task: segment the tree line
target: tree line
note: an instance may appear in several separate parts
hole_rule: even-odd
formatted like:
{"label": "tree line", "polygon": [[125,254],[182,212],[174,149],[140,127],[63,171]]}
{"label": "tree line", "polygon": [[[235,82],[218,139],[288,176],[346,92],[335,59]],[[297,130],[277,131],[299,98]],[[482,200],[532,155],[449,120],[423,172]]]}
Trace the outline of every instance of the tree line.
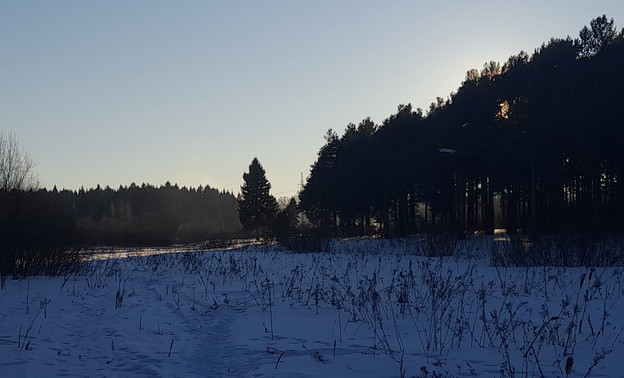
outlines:
{"label": "tree line", "polygon": [[99,186],[87,191],[81,190],[77,192],[63,191],[58,194],[65,202],[64,206],[70,208],[77,221],[76,228],[82,235],[86,244],[159,245],[166,245],[201,241],[212,238],[224,238],[234,236],[241,228],[236,211],[236,196],[226,191],[220,191],[209,186],[195,188],[179,187],[168,182],[158,187],[149,184],[121,186],[116,190],[107,187],[102,190]]}
{"label": "tree line", "polygon": [[4,280],[8,276],[20,277],[35,274],[57,274],[66,269],[73,269],[81,257],[79,252],[86,246],[161,246],[182,243],[201,242],[210,239],[224,240],[239,235],[241,227],[237,212],[237,199],[233,194],[209,187],[187,188],[168,183],[158,187],[149,184],[121,186],[116,190],[98,187],[80,191],[36,189],[0,189],[0,279]]}
{"label": "tree line", "polygon": [[396,112],[378,125],[368,117],[358,124],[349,124],[341,136],[329,129],[300,196],[300,207],[317,230],[334,235],[360,235],[379,232],[386,236],[400,236],[417,232],[435,232],[448,233],[461,237],[476,232],[493,233],[498,227],[510,233],[552,234],[563,233],[621,233],[624,222],[624,90],[624,30],[618,32],[612,19],[603,16],[595,19],[580,31],[578,38],[552,39],[530,54],[522,52],[509,58],[504,64],[489,61],[481,70],[469,69],[461,86],[446,99],[438,97],[425,112],[410,105],[399,105]]}
{"label": "tree line", "polygon": [[[226,191],[220,191],[208,186],[195,188],[179,187],[168,182],[158,187],[149,184],[122,186],[116,189],[98,187],[87,190],[81,189],[77,191],[65,190],[59,191],[55,188],[51,191],[44,189],[25,191],[14,190],[2,192],[4,209],[3,214],[8,223],[24,214],[28,216],[29,212],[24,210],[33,207],[33,218],[53,211],[56,219],[63,220],[72,226],[71,241],[85,245],[118,245],[129,246],[152,245],[166,245],[201,241],[206,239],[230,237],[241,229],[236,210],[237,202],[234,195]],[[40,205],[45,203],[49,210]]]}
{"label": "tree line", "polygon": [[[241,228],[237,212],[237,200],[233,194],[209,187],[187,188],[167,183],[159,187],[148,184],[121,186],[116,190],[98,187],[80,191],[36,189],[18,189],[10,188],[0,190],[0,265],[5,271],[0,273],[4,276],[11,274],[19,276],[22,268],[19,263],[43,254],[75,250],[84,246],[155,246],[197,242],[209,239],[226,239],[237,235]],[[44,267],[47,263],[23,264]]]}
{"label": "tree line", "polygon": [[82,188],[77,191],[40,188],[33,161],[28,154],[19,144],[14,134],[0,131],[0,288],[8,276],[21,277],[33,274],[58,274],[76,268],[76,263],[82,260],[81,251],[85,246],[157,246],[228,239],[242,235],[237,208],[238,200],[231,192],[218,190],[209,186],[195,188],[179,187],[168,182],[158,187],[149,184],[121,186],[117,189],[96,187],[86,190]]}
{"label": "tree line", "polygon": [[12,134],[0,133],[0,258],[7,257],[14,272],[23,259],[16,256],[22,251],[37,249],[66,249],[74,245],[166,245],[241,235],[241,227],[251,236],[268,235],[286,237],[302,232],[303,219],[318,233],[328,235],[368,235],[401,236],[419,232],[448,233],[461,237],[474,232],[493,233],[497,227],[516,232],[543,234],[591,232],[620,233],[624,222],[624,154],[620,151],[624,136],[624,90],[624,31],[617,32],[613,21],[602,15],[581,30],[578,38],[552,39],[530,54],[522,52],[509,58],[504,64],[489,62],[480,70],[470,69],[458,90],[445,99],[438,97],[426,111],[399,104],[396,112],[378,125],[368,117],[357,125],[349,124],[341,136],[329,129],[298,200],[294,198],[278,206],[260,162],[255,157],[244,176],[240,197],[208,187],[190,188],[167,184],[158,187],[147,184],[73,191],[39,189],[33,163]]}

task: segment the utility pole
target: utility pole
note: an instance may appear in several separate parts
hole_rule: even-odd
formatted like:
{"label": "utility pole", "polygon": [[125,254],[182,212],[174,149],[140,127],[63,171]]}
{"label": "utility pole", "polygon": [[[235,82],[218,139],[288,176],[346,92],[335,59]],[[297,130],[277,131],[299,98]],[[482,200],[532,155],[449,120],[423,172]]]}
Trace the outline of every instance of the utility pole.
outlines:
{"label": "utility pole", "polygon": [[298,190],[300,193],[303,189],[304,185],[303,175],[303,172],[301,172],[300,175],[300,183],[298,185]]}
{"label": "utility pole", "polygon": [[[297,213],[297,217],[299,226],[300,232],[303,230],[304,222],[304,217],[303,212],[298,209]],[[298,190],[299,195],[302,191],[304,186],[303,173],[302,171],[300,174],[300,182],[298,185],[299,189]]]}

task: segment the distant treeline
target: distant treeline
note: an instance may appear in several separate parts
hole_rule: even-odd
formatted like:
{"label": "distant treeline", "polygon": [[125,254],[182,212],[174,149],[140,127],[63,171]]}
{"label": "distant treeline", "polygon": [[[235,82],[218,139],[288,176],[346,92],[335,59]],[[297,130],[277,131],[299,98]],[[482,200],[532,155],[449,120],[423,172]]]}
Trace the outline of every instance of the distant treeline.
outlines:
{"label": "distant treeline", "polygon": [[122,186],[116,190],[98,187],[87,190],[72,191],[66,190],[13,190],[0,192],[1,222],[5,240],[13,240],[17,243],[37,243],[31,235],[40,235],[47,240],[38,244],[45,245],[122,245],[126,246],[151,245],[166,245],[201,241],[212,238],[231,237],[241,229],[237,209],[237,201],[233,194],[208,187],[188,188],[167,183],[159,187],[146,184]]}
{"label": "distant treeline", "polygon": [[529,55],[522,51],[503,64],[492,62],[485,64],[482,70],[469,70],[460,88],[446,99],[438,98],[425,113],[408,105],[400,105],[397,112],[379,125],[367,118],[358,125],[349,124],[341,137],[330,129],[300,197],[301,207],[316,228],[332,234],[353,235],[381,231],[387,236],[399,236],[422,231],[444,232],[460,236],[476,232],[493,233],[495,228],[503,228],[512,233],[520,232],[536,234],[581,233],[621,233],[624,228],[624,31],[617,31],[612,21],[603,16],[592,20],[590,27],[584,27],[577,39],[552,39]]}

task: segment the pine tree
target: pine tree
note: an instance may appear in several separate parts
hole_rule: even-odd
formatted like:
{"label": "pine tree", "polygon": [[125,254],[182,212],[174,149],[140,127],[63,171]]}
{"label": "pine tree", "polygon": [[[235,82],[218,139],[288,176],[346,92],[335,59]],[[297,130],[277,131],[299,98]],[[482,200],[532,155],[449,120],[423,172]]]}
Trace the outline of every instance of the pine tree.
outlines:
{"label": "pine tree", "polygon": [[261,229],[265,229],[270,227],[274,219],[277,208],[277,202],[273,196],[269,194],[271,186],[265,175],[266,173],[257,158],[254,158],[249,167],[249,172],[243,174],[244,183],[241,189],[241,197],[238,202],[239,218],[241,223],[246,230],[255,230],[256,238],[259,239]]}
{"label": "pine tree", "polygon": [[292,235],[295,231],[297,226],[298,220],[298,213],[296,200],[293,196],[286,205],[277,212],[275,222],[275,233],[277,237],[282,239],[286,239]]}
{"label": "pine tree", "polygon": [[590,23],[590,29],[585,25],[579,34],[580,40],[576,41],[580,49],[578,53],[579,57],[590,57],[594,56],[604,49],[608,45],[613,42],[617,35],[617,28],[615,27],[613,17],[609,21],[605,15],[593,19]]}

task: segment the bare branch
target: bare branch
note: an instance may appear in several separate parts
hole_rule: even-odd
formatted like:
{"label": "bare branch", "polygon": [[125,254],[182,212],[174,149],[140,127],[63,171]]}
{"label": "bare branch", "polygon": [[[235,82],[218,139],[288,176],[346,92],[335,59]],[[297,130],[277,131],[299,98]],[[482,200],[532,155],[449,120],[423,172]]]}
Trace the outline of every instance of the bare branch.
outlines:
{"label": "bare branch", "polygon": [[37,175],[34,169],[36,164],[25,150],[20,147],[16,137],[13,133],[0,132],[0,190],[33,190],[37,188],[39,184]]}

